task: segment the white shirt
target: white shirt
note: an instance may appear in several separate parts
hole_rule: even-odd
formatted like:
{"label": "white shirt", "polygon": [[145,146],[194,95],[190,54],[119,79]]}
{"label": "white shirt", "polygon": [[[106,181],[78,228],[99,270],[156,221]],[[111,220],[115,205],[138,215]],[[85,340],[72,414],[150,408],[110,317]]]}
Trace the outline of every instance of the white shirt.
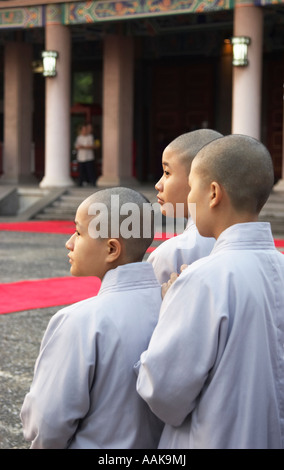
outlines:
{"label": "white shirt", "polygon": [[77,149],[77,146],[84,146],[89,147],[93,145],[94,139],[92,134],[87,134],[89,135],[81,135],[77,136],[75,143],[75,147],[77,150],[77,159],[79,162],[83,162],[90,161],[94,160],[94,150],[90,148],[90,149],[81,148]]}
{"label": "white shirt", "polygon": [[221,234],[216,243],[211,255],[194,263],[183,272],[166,294],[161,310],[158,324],[155,329],[147,351],[142,354],[137,387],[139,392],[157,415],[166,422],[159,448],[283,448],[284,444],[284,256],[275,249],[269,223],[248,223],[231,226]]}
{"label": "white shirt", "polygon": [[161,289],[155,277],[152,266],[144,262],[125,265],[107,272],[102,282],[101,288],[97,296],[64,308],[55,314],[48,326],[42,342],[39,356],[36,363],[34,377],[31,388],[24,401],[21,414],[25,439],[32,441],[32,448],[73,448],[77,449],[96,448],[130,449],[135,448],[157,448],[163,424],[152,414],[147,405],[136,392],[136,376],[132,366],[139,358],[142,351],[146,349],[157,320],[161,303]]}
{"label": "white shirt", "polygon": [[164,242],[155,249],[148,258],[148,262],[152,263],[157,278],[160,283],[161,284],[168,281],[172,272],[180,273],[180,267],[184,264],[190,265],[193,262],[201,258],[210,254],[216,241],[214,238],[210,238],[202,237],[199,233],[196,226],[191,218],[189,218],[184,232]]}

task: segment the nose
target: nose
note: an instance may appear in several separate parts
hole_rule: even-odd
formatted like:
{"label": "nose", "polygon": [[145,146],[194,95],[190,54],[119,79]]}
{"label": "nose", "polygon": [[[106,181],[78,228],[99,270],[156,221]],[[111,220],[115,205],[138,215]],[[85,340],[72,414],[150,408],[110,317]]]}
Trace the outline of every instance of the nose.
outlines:
{"label": "nose", "polygon": [[155,189],[160,192],[162,191],[163,187],[162,181],[163,177],[161,177],[159,181],[155,184]]}
{"label": "nose", "polygon": [[73,251],[74,245],[74,238],[75,234],[74,234],[66,241],[65,245],[66,249],[70,251]]}

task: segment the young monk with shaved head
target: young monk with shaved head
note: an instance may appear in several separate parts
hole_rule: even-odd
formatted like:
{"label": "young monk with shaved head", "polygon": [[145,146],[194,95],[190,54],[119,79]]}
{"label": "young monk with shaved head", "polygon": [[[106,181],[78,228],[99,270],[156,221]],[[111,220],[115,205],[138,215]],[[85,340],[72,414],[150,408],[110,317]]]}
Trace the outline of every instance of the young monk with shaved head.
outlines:
{"label": "young monk with shaved head", "polygon": [[99,191],[85,200],[79,207],[76,214],[76,231],[66,243],[69,254],[71,274],[75,276],[97,276],[103,281],[98,295],[60,310],[51,320],[43,339],[30,391],[25,398],[21,413],[25,438],[32,443],[31,448],[113,449],[157,448],[162,425],[136,391],[136,377],[133,371],[133,365],[147,346],[158,317],[161,301],[161,288],[156,279],[151,264],[141,262],[146,250],[153,240],[153,216],[151,204],[141,194],[126,188],[114,188]]}
{"label": "young monk with shaved head", "polygon": [[201,235],[216,238],[216,243],[210,255],[194,263],[182,272],[165,295],[158,322],[147,350],[142,354],[137,386],[139,394],[146,400],[150,407],[166,424],[159,444],[159,448],[200,448],[227,449],[232,448],[261,449],[284,448],[284,394],[283,377],[284,313],[284,257],[275,247],[269,223],[258,222],[258,215],[270,193],[274,182],[272,160],[267,150],[258,140],[242,135],[231,135],[216,140],[202,148],[193,161],[189,178],[189,202],[196,203],[196,225]]}
{"label": "young monk with shaved head", "polygon": [[223,135],[216,131],[209,129],[201,129],[180,135],[165,148],[162,158],[163,175],[157,183],[155,187],[158,192],[157,198],[160,205],[162,214],[168,217],[183,217],[187,219],[186,227],[183,233],[164,242],[149,256],[148,261],[152,263],[157,278],[161,284],[166,283],[174,272],[180,273],[181,266],[185,264],[188,265],[194,261],[210,254],[215,242],[215,238],[207,238],[200,236],[193,220],[188,213],[188,206],[187,199],[189,190],[188,181],[188,177],[193,159],[199,150],[206,144]]}

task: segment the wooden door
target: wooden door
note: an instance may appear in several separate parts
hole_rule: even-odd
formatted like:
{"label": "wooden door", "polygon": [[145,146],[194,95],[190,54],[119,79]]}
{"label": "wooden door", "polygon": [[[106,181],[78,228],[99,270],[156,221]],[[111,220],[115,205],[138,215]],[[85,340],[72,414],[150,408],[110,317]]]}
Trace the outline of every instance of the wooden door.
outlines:
{"label": "wooden door", "polygon": [[167,144],[175,138],[183,133],[204,127],[214,128],[213,118],[214,112],[213,102],[214,82],[214,70],[213,63],[208,62],[185,65],[159,65],[153,68],[152,101],[152,119],[151,152],[149,166],[149,172],[156,179],[161,175],[161,161],[162,153]]}
{"label": "wooden door", "polygon": [[265,114],[266,120],[266,134],[265,143],[271,154],[273,162],[275,175],[275,182],[281,178],[282,164],[282,147],[283,125],[283,90],[284,68],[284,64],[283,57],[279,59],[273,59],[265,62],[266,74],[265,87],[263,96],[264,98],[264,107],[266,110]]}

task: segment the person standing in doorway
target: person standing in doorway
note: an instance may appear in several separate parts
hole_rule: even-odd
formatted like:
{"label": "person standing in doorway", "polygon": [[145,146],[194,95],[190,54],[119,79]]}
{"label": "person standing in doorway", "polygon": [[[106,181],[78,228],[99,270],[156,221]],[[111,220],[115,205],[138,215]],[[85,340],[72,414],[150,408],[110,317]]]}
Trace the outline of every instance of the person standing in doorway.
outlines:
{"label": "person standing in doorway", "polygon": [[95,149],[93,136],[91,132],[91,125],[87,124],[84,124],[80,126],[78,135],[75,142],[75,148],[77,151],[77,156],[79,171],[79,178],[78,185],[82,187],[85,182],[95,186],[96,179],[95,174],[95,167],[94,162],[95,160],[94,147]]}

